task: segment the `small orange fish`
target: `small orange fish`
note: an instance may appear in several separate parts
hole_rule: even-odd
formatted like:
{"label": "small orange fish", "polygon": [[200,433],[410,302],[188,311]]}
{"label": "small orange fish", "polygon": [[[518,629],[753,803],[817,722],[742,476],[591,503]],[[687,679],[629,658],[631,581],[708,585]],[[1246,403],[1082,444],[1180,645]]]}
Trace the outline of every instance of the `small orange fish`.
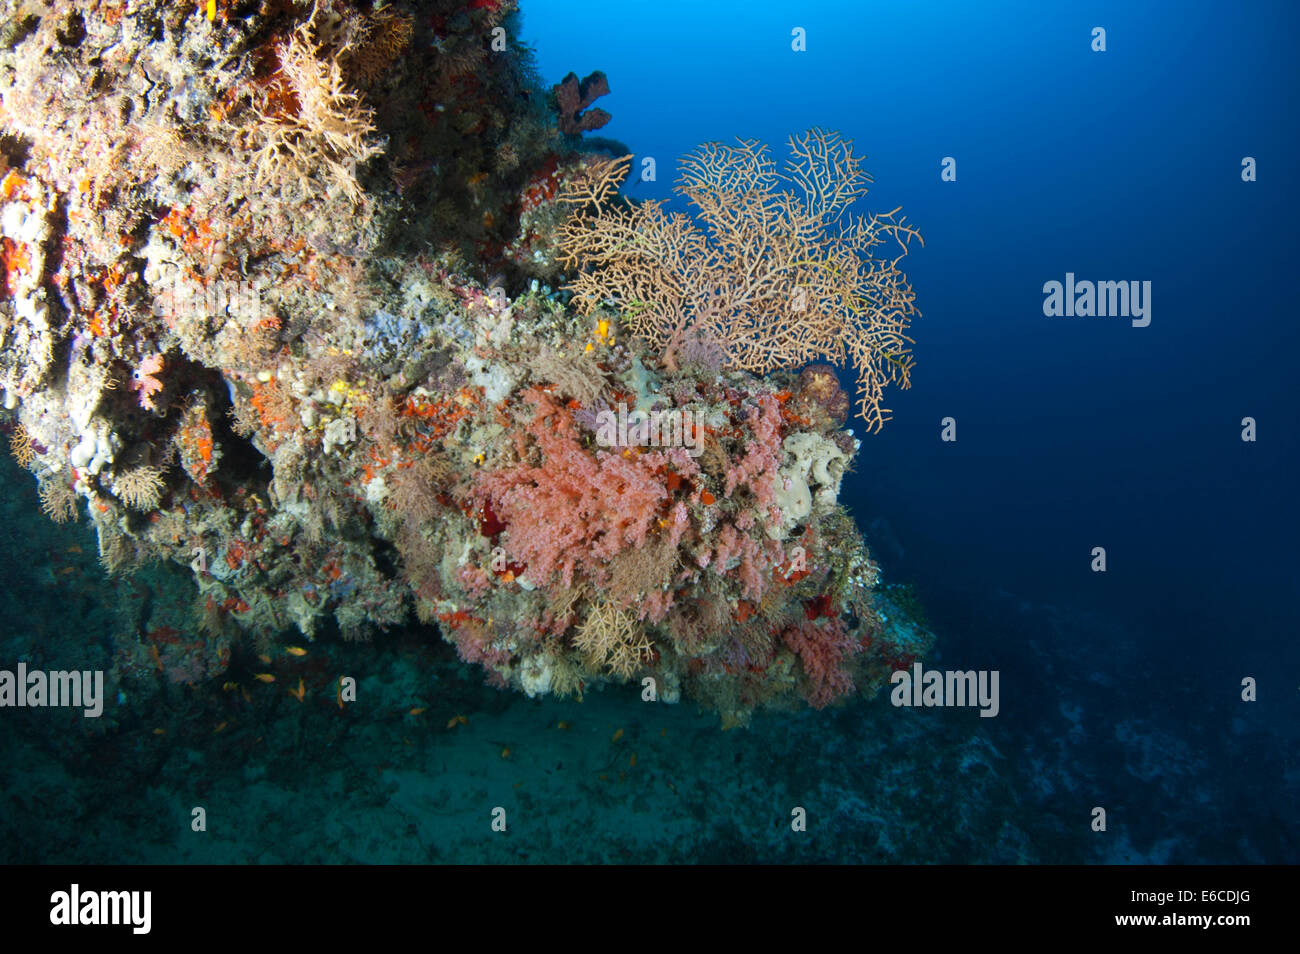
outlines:
{"label": "small orange fish", "polygon": [[273,674],[265,673],[258,673],[260,674],[255,674],[253,678],[261,682],[268,684],[275,682],[275,677]]}
{"label": "small orange fish", "polygon": [[238,683],[232,681],[228,681],[222,684],[223,691],[230,692],[235,690],[239,688]]}
{"label": "small orange fish", "polygon": [[76,572],[76,567],[72,566],[65,566],[58,571],[58,575],[65,575]]}
{"label": "small orange fish", "polygon": [[71,554],[81,554],[83,551],[81,547],[77,545],[74,545],[67,547],[65,552]]}
{"label": "small orange fish", "polygon": [[447,727],[449,729],[453,728],[457,725],[467,725],[468,721],[467,717],[463,715],[457,715],[448,722]]}
{"label": "small orange fish", "polygon": [[571,726],[570,722],[564,721],[559,721],[555,727],[561,730],[568,730]]}
{"label": "small orange fish", "polygon": [[217,725],[214,729],[214,734],[220,733],[228,726],[228,722],[224,721]]}
{"label": "small orange fish", "polygon": [[160,728],[156,728],[151,732],[156,736],[162,736],[166,734],[166,729],[159,727]]}
{"label": "small orange fish", "polygon": [[426,711],[426,707],[414,707],[408,711],[408,715],[413,716],[418,716],[422,714]]}
{"label": "small orange fish", "polygon": [[509,747],[503,747],[501,754],[501,759],[507,759],[511,756],[511,751]]}
{"label": "small orange fish", "polygon": [[611,743],[616,743],[622,738],[624,734],[624,730],[620,728],[613,735],[611,739]]}
{"label": "small orange fish", "polygon": [[288,694],[297,699],[301,704],[304,700],[305,694],[305,687],[302,678],[300,678],[297,689],[288,691]]}
{"label": "small orange fish", "polygon": [[307,650],[301,647],[295,646],[286,647],[286,652],[291,655],[297,657],[301,657],[307,655]]}
{"label": "small orange fish", "polygon": [[270,665],[272,661],[271,657],[267,654],[263,653],[259,653],[257,657],[260,661],[267,665]]}
{"label": "small orange fish", "polygon": [[637,763],[637,756],[635,752],[633,752],[629,760],[629,768],[635,767]]}

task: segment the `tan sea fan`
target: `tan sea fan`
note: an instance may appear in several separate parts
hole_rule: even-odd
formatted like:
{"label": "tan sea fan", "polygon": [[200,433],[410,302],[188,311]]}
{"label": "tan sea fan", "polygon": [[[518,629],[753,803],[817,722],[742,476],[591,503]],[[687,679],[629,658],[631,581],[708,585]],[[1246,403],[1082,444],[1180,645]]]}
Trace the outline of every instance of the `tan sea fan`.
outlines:
{"label": "tan sea fan", "polygon": [[[859,414],[877,431],[889,413],[881,403],[887,384],[909,387],[912,363],[906,331],[916,311],[914,290],[898,266],[918,232],[894,211],[863,216],[850,214],[852,204],[867,193],[870,181],[850,143],[838,134],[814,129],[788,139],[789,158],[778,165],[765,145],[753,140],[704,144],[682,160],[675,190],[694,206],[695,216],[666,212],[662,201],[628,204],[612,195],[627,166],[627,159],[599,168],[565,198],[579,209],[560,231],[560,258],[565,267],[581,269],[569,286],[579,307],[588,311],[613,302],[630,332],[661,348],[665,367],[676,369],[682,347],[695,335],[714,339],[725,347],[727,366],[762,373],[819,359],[857,369]],[[890,258],[876,254],[888,242],[894,246]]]}

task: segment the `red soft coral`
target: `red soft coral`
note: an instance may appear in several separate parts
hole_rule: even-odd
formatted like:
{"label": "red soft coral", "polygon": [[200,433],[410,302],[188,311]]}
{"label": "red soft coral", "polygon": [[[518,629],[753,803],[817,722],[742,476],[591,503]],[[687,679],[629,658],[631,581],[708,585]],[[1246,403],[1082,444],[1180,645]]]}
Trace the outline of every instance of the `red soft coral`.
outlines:
{"label": "red soft coral", "polygon": [[810,683],[807,695],[808,703],[815,708],[822,709],[838,698],[854,692],[854,683],[851,675],[844,667],[847,657],[861,650],[861,646],[850,635],[842,620],[837,618],[820,623],[803,620],[783,631],[782,638],[786,646],[797,654]]}
{"label": "red soft coral", "polygon": [[542,455],[541,466],[520,465],[480,475],[471,492],[480,505],[489,501],[495,514],[507,527],[504,543],[510,561],[527,565],[526,578],[535,585],[547,585],[556,574],[566,587],[572,584],[574,570],[580,568],[594,581],[604,580],[606,562],[619,551],[644,544],[651,531],[659,527],[669,496],[652,455],[603,451],[589,452],[580,444],[571,413],[538,389],[529,389],[524,395],[537,409],[528,431]]}

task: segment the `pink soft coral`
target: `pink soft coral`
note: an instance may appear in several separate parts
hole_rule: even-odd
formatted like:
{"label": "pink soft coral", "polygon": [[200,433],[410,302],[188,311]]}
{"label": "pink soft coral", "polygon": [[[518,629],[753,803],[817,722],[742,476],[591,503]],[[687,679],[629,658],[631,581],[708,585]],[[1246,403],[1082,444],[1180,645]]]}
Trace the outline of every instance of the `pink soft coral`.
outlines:
{"label": "pink soft coral", "polygon": [[747,486],[754,494],[760,505],[767,506],[774,500],[774,481],[783,456],[780,432],[781,418],[779,401],[772,394],[762,394],[757,397],[758,406],[749,408],[748,421],[753,436],[745,456],[726,470],[725,479],[726,483],[725,494],[729,497],[739,486]]}
{"label": "pink soft coral", "polygon": [[[582,447],[571,413],[538,389],[529,389],[524,395],[537,409],[528,429],[542,455],[541,466],[520,465],[479,476],[472,491],[479,504],[490,499],[494,513],[507,526],[505,545],[510,562],[527,564],[526,579],[537,585],[547,585],[556,574],[566,587],[572,584],[573,571],[580,567],[592,580],[603,580],[607,561],[623,549],[643,545],[651,531],[659,526],[669,496],[662,476],[656,472],[660,455],[598,451],[593,454]],[[669,525],[680,536],[680,514],[674,514]]]}
{"label": "pink soft coral", "polygon": [[135,371],[129,385],[130,389],[136,393],[139,404],[143,409],[154,410],[155,406],[152,396],[162,389],[162,383],[156,376],[163,368],[163,357],[159,354],[154,354],[143,359]]}
{"label": "pink soft coral", "polygon": [[854,692],[854,684],[851,674],[843,668],[847,657],[861,650],[861,646],[852,638],[840,618],[818,622],[803,620],[785,630],[781,635],[785,645],[797,654],[810,683],[807,695],[808,703],[815,708],[822,709],[838,698]]}
{"label": "pink soft coral", "polygon": [[761,543],[748,533],[739,532],[734,524],[727,523],[720,527],[716,536],[716,550],[711,560],[706,560],[704,565],[712,564],[715,573],[723,576],[735,569],[742,586],[742,598],[754,601],[761,600],[768,587],[771,569],[781,562],[781,549],[779,543],[766,539]]}

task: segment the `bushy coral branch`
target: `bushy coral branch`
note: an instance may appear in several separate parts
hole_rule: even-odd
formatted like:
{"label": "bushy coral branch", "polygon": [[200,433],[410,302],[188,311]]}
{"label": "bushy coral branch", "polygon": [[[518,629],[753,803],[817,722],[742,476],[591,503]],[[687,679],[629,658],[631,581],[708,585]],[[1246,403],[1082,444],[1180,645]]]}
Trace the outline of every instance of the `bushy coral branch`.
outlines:
{"label": "bushy coral branch", "polygon": [[861,650],[861,646],[852,638],[841,620],[837,618],[818,622],[803,620],[785,630],[782,635],[785,645],[797,654],[808,681],[807,697],[809,704],[818,709],[824,708],[838,698],[854,691],[854,680],[845,665],[850,657]]}
{"label": "bushy coral branch", "polygon": [[[860,415],[877,431],[889,412],[881,403],[886,385],[909,386],[911,365],[906,330],[916,312],[914,292],[897,265],[919,233],[893,212],[853,218],[848,208],[866,193],[870,180],[848,142],[836,134],[814,129],[789,139],[789,158],[779,167],[764,144],[742,139],[737,146],[707,143],[683,159],[675,190],[694,205],[696,218],[666,211],[661,201],[627,205],[606,199],[592,212],[575,215],[561,232],[561,258],[568,267],[583,267],[570,286],[579,305],[590,310],[612,300],[617,303],[631,332],[662,348],[665,365],[674,368],[690,338],[703,335],[723,343],[730,367],[764,373],[818,359],[857,366]],[[873,249],[891,239],[899,247],[895,258],[879,258]]]}
{"label": "bushy coral branch", "polygon": [[383,152],[374,138],[373,111],[361,104],[358,95],[345,87],[339,61],[320,55],[312,38],[310,22],[304,24],[276,49],[281,68],[264,95],[260,109],[261,121],[256,131],[259,142],[254,162],[260,179],[268,186],[283,182],[285,169],[302,180],[309,180],[318,170],[324,172],[327,182],[355,202],[362,196],[356,173],[358,165]]}
{"label": "bushy coral branch", "polygon": [[592,454],[581,446],[571,413],[554,402],[545,391],[531,389],[524,394],[537,410],[528,428],[543,458],[538,465],[525,464],[481,475],[474,488],[479,501],[489,500],[497,516],[507,526],[506,547],[510,560],[527,565],[527,577],[535,584],[548,584],[557,574],[565,586],[571,585],[575,568],[582,565],[590,577],[602,577],[606,561],[624,548],[642,545],[655,526],[668,493],[654,469],[660,455],[623,454],[602,450]]}

